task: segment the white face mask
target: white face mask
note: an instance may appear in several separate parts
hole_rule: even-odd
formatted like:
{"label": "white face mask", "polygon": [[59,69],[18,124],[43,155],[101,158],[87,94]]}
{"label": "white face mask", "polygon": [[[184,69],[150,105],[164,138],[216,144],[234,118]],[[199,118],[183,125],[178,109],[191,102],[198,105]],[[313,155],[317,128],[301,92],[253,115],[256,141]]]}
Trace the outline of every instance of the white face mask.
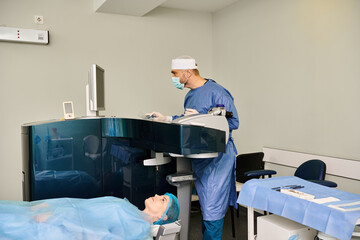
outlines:
{"label": "white face mask", "polygon": [[175,87],[181,90],[183,90],[184,86],[184,84],[180,83],[180,78],[178,77],[172,77],[172,82]]}

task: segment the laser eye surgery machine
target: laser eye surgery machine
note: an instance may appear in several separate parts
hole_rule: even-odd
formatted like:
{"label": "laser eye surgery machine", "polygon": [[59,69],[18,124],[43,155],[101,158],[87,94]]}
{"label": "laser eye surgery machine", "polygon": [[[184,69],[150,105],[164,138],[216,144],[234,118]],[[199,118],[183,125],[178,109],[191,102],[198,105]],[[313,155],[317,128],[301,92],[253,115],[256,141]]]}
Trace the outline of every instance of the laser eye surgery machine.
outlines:
{"label": "laser eye surgery machine", "polygon": [[23,173],[23,199],[27,201],[64,197],[81,198],[91,198],[103,196],[114,196],[127,199],[140,209],[144,209],[144,200],[150,196],[170,192],[176,195],[179,200],[181,211],[179,218],[179,222],[167,227],[162,225],[158,232],[167,233],[172,233],[180,230],[180,239],[188,239],[188,234],[191,198],[191,184],[194,179],[191,170],[191,158],[217,157],[218,152],[225,152],[229,129],[225,115],[213,112],[208,114],[201,114],[180,118],[171,123],[165,123],[142,119],[96,117],[98,118],[77,118],[64,121],[56,120],[24,124],[22,127]]}

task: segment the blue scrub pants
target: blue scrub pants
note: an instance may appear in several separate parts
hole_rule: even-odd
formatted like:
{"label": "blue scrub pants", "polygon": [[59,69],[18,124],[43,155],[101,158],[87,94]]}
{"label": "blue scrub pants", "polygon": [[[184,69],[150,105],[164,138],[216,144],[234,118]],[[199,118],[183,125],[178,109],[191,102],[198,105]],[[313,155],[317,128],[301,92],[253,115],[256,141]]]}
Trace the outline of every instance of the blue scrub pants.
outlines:
{"label": "blue scrub pants", "polygon": [[203,240],[221,240],[222,238],[223,228],[224,218],[221,218],[223,219],[212,221],[207,221],[203,220],[202,222],[202,226]]}

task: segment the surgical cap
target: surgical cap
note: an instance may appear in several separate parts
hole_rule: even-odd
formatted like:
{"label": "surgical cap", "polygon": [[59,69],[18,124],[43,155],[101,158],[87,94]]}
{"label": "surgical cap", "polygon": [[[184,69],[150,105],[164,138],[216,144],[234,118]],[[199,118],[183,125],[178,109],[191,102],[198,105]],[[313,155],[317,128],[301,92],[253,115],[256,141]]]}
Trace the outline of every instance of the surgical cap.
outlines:
{"label": "surgical cap", "polygon": [[172,60],[172,64],[171,69],[178,69],[182,70],[191,69],[197,69],[196,60],[189,56],[181,56]]}
{"label": "surgical cap", "polygon": [[174,222],[178,219],[180,210],[180,208],[178,200],[173,194],[169,193],[166,193],[163,195],[167,195],[169,198],[169,202],[166,209],[164,213],[158,221],[154,222],[155,225],[161,225]]}

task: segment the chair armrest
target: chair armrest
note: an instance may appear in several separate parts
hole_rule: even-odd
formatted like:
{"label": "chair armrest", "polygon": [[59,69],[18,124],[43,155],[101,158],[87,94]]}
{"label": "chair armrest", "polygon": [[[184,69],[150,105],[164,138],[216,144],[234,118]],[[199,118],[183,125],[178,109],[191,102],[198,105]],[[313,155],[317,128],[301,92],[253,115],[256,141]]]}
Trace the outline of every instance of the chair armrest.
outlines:
{"label": "chair armrest", "polygon": [[334,182],[326,180],[307,180],[324,186],[331,187],[337,187],[337,184]]}
{"label": "chair armrest", "polygon": [[249,171],[244,173],[245,176],[248,177],[258,177],[256,178],[260,177],[264,178],[264,176],[268,175],[269,178],[271,178],[271,176],[277,173],[276,171],[272,170],[252,170],[254,171]]}

